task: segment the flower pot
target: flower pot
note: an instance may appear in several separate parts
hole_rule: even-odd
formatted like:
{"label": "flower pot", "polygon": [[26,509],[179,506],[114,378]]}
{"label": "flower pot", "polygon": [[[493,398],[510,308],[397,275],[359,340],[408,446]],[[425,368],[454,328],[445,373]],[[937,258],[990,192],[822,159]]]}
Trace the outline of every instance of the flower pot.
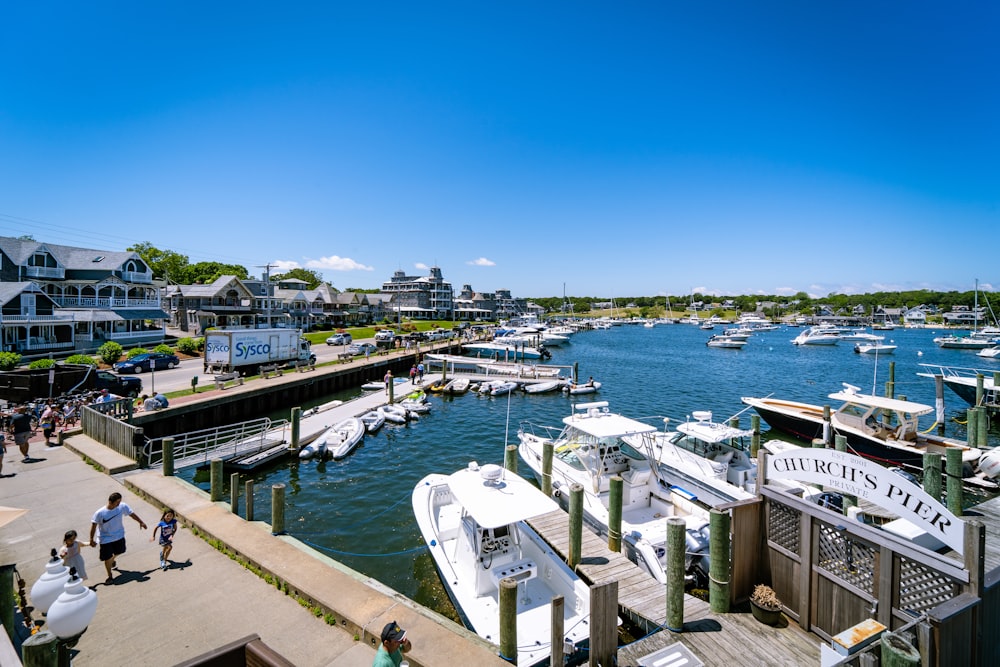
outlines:
{"label": "flower pot", "polygon": [[776,625],[782,620],[782,613],[780,609],[769,609],[758,605],[750,600],[752,615],[760,622],[772,626]]}

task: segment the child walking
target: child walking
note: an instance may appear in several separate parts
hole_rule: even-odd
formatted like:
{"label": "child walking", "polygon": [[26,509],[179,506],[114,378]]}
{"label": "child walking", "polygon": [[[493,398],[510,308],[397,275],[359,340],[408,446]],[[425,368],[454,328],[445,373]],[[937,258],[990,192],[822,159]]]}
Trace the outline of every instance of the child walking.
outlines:
{"label": "child walking", "polygon": [[76,568],[77,574],[81,580],[87,579],[87,575],[84,560],[81,553],[81,546],[92,546],[91,542],[83,543],[77,541],[77,532],[74,530],[68,530],[64,536],[64,542],[59,553],[63,560],[63,565],[69,568]]}
{"label": "child walking", "polygon": [[165,508],[160,520],[152,533],[151,541],[155,540],[159,530],[159,545],[161,546],[160,559],[160,566],[162,570],[167,570],[169,556],[172,550],[173,541],[177,528],[177,521],[173,510],[169,508]]}

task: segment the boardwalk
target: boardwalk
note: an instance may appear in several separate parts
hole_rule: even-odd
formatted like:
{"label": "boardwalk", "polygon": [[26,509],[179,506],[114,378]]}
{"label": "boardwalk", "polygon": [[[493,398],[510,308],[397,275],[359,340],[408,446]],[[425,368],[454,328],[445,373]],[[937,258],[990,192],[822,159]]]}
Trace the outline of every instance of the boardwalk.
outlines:
{"label": "boardwalk", "polygon": [[[614,580],[618,582],[620,613],[652,635],[619,650],[618,665],[636,665],[639,658],[679,640],[706,665],[793,665],[818,664],[820,638],[803,631],[793,624],[776,627],[761,625],[747,610],[724,614],[713,614],[707,602],[689,595],[685,596],[683,634],[656,630],[664,624],[666,617],[665,589],[621,554],[608,551],[605,541],[585,528],[583,532],[582,559],[577,571],[590,585]],[[528,522],[564,559],[568,557],[569,530],[567,513],[559,510],[532,519]]]}

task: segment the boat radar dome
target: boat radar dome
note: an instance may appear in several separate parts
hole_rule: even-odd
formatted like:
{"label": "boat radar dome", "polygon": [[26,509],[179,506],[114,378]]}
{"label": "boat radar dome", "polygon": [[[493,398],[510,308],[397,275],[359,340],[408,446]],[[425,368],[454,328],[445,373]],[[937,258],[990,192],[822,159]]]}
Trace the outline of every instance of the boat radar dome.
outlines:
{"label": "boat radar dome", "polygon": [[499,482],[503,474],[503,469],[501,466],[494,464],[485,464],[480,470],[481,477],[487,484]]}
{"label": "boat radar dome", "polygon": [[700,422],[711,421],[712,419],[712,411],[693,411],[692,415],[694,419]]}

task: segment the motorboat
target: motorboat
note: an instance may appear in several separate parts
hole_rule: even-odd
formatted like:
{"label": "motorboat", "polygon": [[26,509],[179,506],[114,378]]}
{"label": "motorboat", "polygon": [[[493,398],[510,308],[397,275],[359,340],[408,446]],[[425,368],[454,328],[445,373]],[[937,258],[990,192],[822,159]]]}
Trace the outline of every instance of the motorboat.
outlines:
{"label": "motorboat", "polygon": [[569,336],[549,332],[544,330],[541,334],[541,340],[543,345],[547,347],[560,346],[564,345],[570,341]]}
{"label": "motorboat", "polygon": [[969,464],[963,474],[963,484],[988,488],[1000,488],[995,482],[973,471],[982,450],[969,446],[963,441],[921,432],[918,425],[919,417],[934,412],[934,407],[911,401],[859,393],[859,388],[845,383],[842,391],[829,394],[831,400],[841,402],[841,406],[831,413],[829,428],[825,425],[822,406],[764,398],[742,397],[743,403],[752,406],[771,427],[808,439],[821,438],[829,442],[832,438],[824,437],[827,428],[846,438],[849,451],[882,463],[922,469],[924,453],[937,453],[944,457],[949,449],[961,450],[963,464]]}
{"label": "motorboat", "polygon": [[481,383],[479,393],[494,396],[506,395],[512,392],[519,386],[517,382],[500,380]]}
{"label": "motorboat", "polygon": [[712,335],[705,344],[710,347],[734,349],[742,349],[747,343],[746,339],[734,338],[728,335]]}
{"label": "motorboat", "polygon": [[919,364],[929,370],[917,373],[918,376],[933,378],[940,376],[947,387],[973,407],[980,405],[977,400],[979,376],[983,377],[983,402],[996,404],[1000,399],[1000,385],[994,382],[993,371],[984,369],[966,368],[927,364]]}
{"label": "motorboat", "polygon": [[376,433],[384,425],[386,420],[384,411],[380,409],[367,412],[363,414],[359,417],[364,425],[366,433],[371,434]]}
{"label": "motorboat", "polygon": [[398,405],[410,413],[423,414],[430,412],[431,408],[430,404],[425,401],[409,398],[405,398],[398,403]]}
{"label": "motorboat", "polygon": [[525,383],[523,387],[524,392],[532,394],[545,393],[558,390],[562,388],[566,384],[565,380],[560,379],[558,380],[552,380],[530,383]]}
{"label": "motorboat", "polygon": [[840,340],[840,336],[836,333],[828,328],[814,326],[804,330],[790,342],[796,345],[836,345]]}
{"label": "motorboat", "polygon": [[741,340],[746,341],[754,334],[754,330],[752,328],[744,326],[738,326],[725,329],[724,328],[723,335],[734,340]]}
{"label": "motorboat", "polygon": [[320,435],[307,444],[301,447],[298,454],[299,460],[307,460],[315,457],[322,461],[325,458],[327,450],[327,444],[326,435],[327,431],[323,431]]}
{"label": "motorboat", "polygon": [[345,457],[362,441],[366,429],[365,424],[358,417],[353,417],[342,420],[328,429],[319,439],[326,439],[326,453],[336,461]]}
{"label": "motorboat", "polygon": [[417,524],[445,587],[464,623],[481,637],[494,644],[500,644],[499,592],[502,579],[517,581],[516,664],[523,666],[546,664],[550,657],[552,598],[563,597],[563,623],[566,653],[573,665],[585,659],[590,633],[590,593],[587,586],[527,523],[528,519],[557,510],[559,506],[527,481],[493,464],[480,466],[473,461],[465,468],[449,475],[431,474],[421,479],[413,490],[412,505]]}
{"label": "motorboat", "polygon": [[455,395],[463,394],[469,390],[470,385],[470,381],[468,378],[460,377],[459,378],[455,378],[448,382],[443,391],[445,393]]}
{"label": "motorboat", "polygon": [[658,582],[665,584],[666,517],[675,516],[684,518],[687,528],[687,573],[693,579],[707,579],[708,510],[689,499],[694,495],[681,487],[674,487],[663,480],[661,469],[650,461],[656,427],[609,411],[607,401],[576,404],[571,415],[564,418],[561,429],[524,421],[519,427],[519,454],[540,480],[542,476],[542,459],[544,446],[550,442],[553,447],[552,470],[552,495],[564,510],[568,508],[570,487],[575,483],[583,486],[583,520],[590,530],[605,538],[609,532],[610,479],[614,476],[621,477],[623,486],[621,535],[624,554]]}
{"label": "motorboat", "polygon": [[534,347],[516,340],[505,341],[501,338],[491,342],[469,343],[462,346],[466,352],[480,357],[486,357],[501,360],[534,359],[546,359],[551,357],[551,353],[543,347]]}
{"label": "motorboat", "polygon": [[991,347],[985,348],[977,353],[977,356],[983,357],[985,358],[996,359],[1000,358],[1000,345],[995,345]]}
{"label": "motorboat", "polygon": [[897,346],[893,344],[886,344],[879,342],[869,342],[865,343],[856,343],[854,347],[854,353],[881,355],[893,354],[897,348]]}
{"label": "motorboat", "polygon": [[387,422],[398,424],[406,424],[410,417],[410,414],[405,407],[403,407],[397,404],[388,404],[380,408]]}
{"label": "motorboat", "polygon": [[854,329],[840,334],[841,341],[864,342],[870,343],[883,341],[885,336],[867,332],[863,329]]}
{"label": "motorboat", "polygon": [[936,337],[933,340],[938,346],[944,349],[982,350],[992,346],[993,342],[989,339],[973,336],[959,336],[952,334]]}
{"label": "motorboat", "polygon": [[602,383],[598,381],[589,380],[584,383],[578,383],[572,382],[565,384],[562,389],[563,391],[572,395],[594,393],[602,387]]}

